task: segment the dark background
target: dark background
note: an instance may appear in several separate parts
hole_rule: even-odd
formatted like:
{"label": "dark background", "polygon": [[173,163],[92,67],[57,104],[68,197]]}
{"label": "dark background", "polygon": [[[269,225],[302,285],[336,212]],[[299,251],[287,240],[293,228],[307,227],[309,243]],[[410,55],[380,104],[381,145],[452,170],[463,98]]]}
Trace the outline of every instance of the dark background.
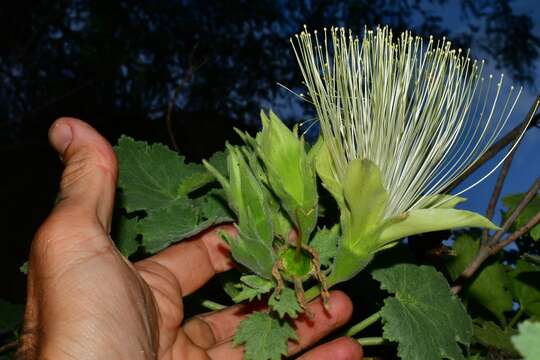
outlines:
{"label": "dark background", "polygon": [[2,282],[0,297],[21,304],[24,298],[24,276],[19,273],[19,266],[25,261],[32,236],[49,211],[54,201],[61,168],[59,160],[47,145],[47,129],[58,116],[73,116],[86,120],[94,126],[113,144],[121,133],[152,142],[160,141],[174,147],[193,161],[220,150],[227,139],[234,139],[233,126],[253,130],[257,129],[259,108],[272,108],[290,123],[312,119],[310,109],[276,84],[281,83],[297,91],[301,83],[288,39],[306,23],[311,30],[333,25],[346,26],[360,33],[365,26],[390,25],[396,33],[407,28],[421,35],[447,36],[459,47],[472,48],[472,55],[488,58],[491,67],[504,71],[517,83],[534,92],[540,46],[539,21],[534,12],[519,11],[535,1],[413,0],[338,1],[316,0],[275,0],[243,1],[179,0],[129,1],[107,0],[25,1],[3,2],[0,8],[0,140],[2,167],[0,190],[0,228],[2,232],[1,262]]}

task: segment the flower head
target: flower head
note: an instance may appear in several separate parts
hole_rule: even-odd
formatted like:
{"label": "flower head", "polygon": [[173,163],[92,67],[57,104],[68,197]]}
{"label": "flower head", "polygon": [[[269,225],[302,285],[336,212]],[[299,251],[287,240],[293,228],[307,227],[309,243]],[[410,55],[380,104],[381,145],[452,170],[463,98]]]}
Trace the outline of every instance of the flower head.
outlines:
{"label": "flower head", "polygon": [[314,104],[320,124],[321,133],[333,163],[332,174],[336,181],[344,180],[349,163],[356,159],[367,159],[376,164],[380,170],[383,185],[388,193],[388,203],[385,210],[385,217],[391,217],[422,206],[430,196],[441,192],[483,154],[497,138],[508,121],[521,92],[511,87],[506,96],[502,96],[503,75],[496,81],[491,74],[486,78],[482,74],[484,62],[473,61],[460,49],[453,49],[450,42],[444,39],[437,41],[430,37],[427,43],[421,38],[406,31],[396,38],[388,27],[364,31],[363,40],[342,28],[325,29],[321,38],[315,30],[313,35],[306,29],[292,42],[308,92],[308,100]]}

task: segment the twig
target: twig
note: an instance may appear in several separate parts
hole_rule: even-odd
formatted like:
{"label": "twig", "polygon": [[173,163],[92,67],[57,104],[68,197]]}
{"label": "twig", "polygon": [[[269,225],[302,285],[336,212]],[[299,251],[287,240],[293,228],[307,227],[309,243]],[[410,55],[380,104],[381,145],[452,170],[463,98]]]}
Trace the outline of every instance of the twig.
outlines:
{"label": "twig", "polygon": [[[505,180],[507,176],[517,149],[518,144],[512,152],[506,159],[503,164],[491,197],[488,206],[486,213],[486,217],[490,220],[492,220],[498,200],[500,196]],[[488,229],[483,229],[482,234],[482,243],[487,243],[489,234]]]}
{"label": "twig", "polygon": [[540,188],[540,177],[538,177],[521,201],[508,218],[504,223],[502,227],[493,237],[489,244],[492,245],[496,244],[515,221],[525,208],[532,199],[537,193]]}
{"label": "twig", "polygon": [[486,259],[502,250],[506,246],[517,239],[528,231],[533,227],[540,222],[540,212],[538,213],[526,224],[504,240],[500,241],[502,236],[510,227],[528,204],[536,194],[540,188],[540,178],[539,176],[516,208],[505,222],[502,227],[494,236],[491,240],[481,245],[479,250],[476,256],[470,264],[465,269],[457,279],[451,289],[454,294],[457,294],[462,288],[465,282],[471,278],[481,266]]}
{"label": "twig", "polygon": [[509,244],[518,239],[535,226],[540,222],[540,211],[534,215],[526,224],[504,240],[491,247],[493,253],[497,253]]}
{"label": "twig", "polygon": [[0,346],[0,354],[2,354],[10,351],[16,349],[18,345],[18,341],[17,340],[13,340],[13,341],[7,343]]}
{"label": "twig", "polygon": [[526,127],[525,131],[537,126],[540,121],[540,114],[534,115],[540,102],[540,95],[538,95],[527,115],[524,120],[495,143],[473,164],[450,184],[444,191],[449,192],[452,190],[486,162],[492,158],[508,145],[519,137],[522,132],[524,127]]}
{"label": "twig", "polygon": [[172,120],[172,114],[174,110],[177,97],[180,92],[184,86],[192,81],[194,72],[199,69],[206,62],[206,58],[198,64],[194,66],[193,60],[197,47],[196,43],[189,56],[189,65],[184,76],[178,83],[168,104],[167,108],[166,121],[167,131],[173,147],[178,153],[179,148],[174,135]]}

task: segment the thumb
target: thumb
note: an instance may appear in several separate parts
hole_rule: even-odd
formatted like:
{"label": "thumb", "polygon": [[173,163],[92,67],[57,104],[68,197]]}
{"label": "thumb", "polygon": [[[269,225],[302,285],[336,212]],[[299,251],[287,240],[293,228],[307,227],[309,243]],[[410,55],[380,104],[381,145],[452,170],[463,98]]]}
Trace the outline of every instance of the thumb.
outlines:
{"label": "thumb", "polygon": [[54,215],[66,214],[66,218],[81,218],[99,222],[107,234],[110,229],[116,187],[117,169],[116,157],[110,144],[91,126],[80,120],[72,118],[60,118],[54,122],[49,131],[49,141],[60,156],[65,166],[62,176],[59,193],[59,202],[53,211]]}

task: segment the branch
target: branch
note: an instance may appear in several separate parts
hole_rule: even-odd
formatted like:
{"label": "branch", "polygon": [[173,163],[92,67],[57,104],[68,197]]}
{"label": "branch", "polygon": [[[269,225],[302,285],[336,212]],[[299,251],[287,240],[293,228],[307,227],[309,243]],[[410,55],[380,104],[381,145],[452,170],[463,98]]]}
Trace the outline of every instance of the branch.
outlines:
{"label": "branch", "polygon": [[459,293],[463,287],[464,283],[470,279],[478,270],[486,259],[502,250],[506,246],[517,239],[528,231],[533,227],[540,222],[540,213],[538,213],[526,224],[504,240],[500,241],[501,237],[511,226],[536,194],[540,188],[540,178],[539,176],[507,220],[504,223],[502,227],[493,237],[490,241],[482,244],[476,256],[455,281],[451,289],[454,294]]}
{"label": "branch", "polygon": [[523,121],[490,147],[481,157],[451,183],[444,191],[449,192],[452,190],[486,162],[492,158],[508,145],[519,137],[521,133],[539,125],[540,121],[540,114],[534,115],[540,103],[540,95],[538,95],[527,115]]}
{"label": "branch", "polygon": [[[496,205],[500,196],[503,186],[507,176],[515,154],[517,149],[518,144],[514,150],[509,155],[504,162],[500,172],[495,186],[492,195],[490,199],[486,213],[486,217],[490,220],[492,220],[495,211]],[[487,243],[488,239],[488,229],[483,229],[482,234],[482,243]]]}
{"label": "branch", "polygon": [[197,47],[196,43],[189,56],[189,65],[184,76],[178,83],[168,104],[167,108],[166,121],[167,131],[170,137],[171,143],[175,151],[179,152],[179,148],[174,135],[172,120],[172,114],[174,110],[177,96],[185,85],[191,82],[193,78],[193,73],[206,63],[206,59],[205,59],[195,66],[193,61]]}
{"label": "branch", "polygon": [[494,254],[502,250],[504,247],[518,239],[535,226],[540,222],[540,211],[534,215],[527,223],[504,240],[499,242],[495,245],[492,245],[491,248],[492,253]]}
{"label": "branch", "polygon": [[539,176],[515,209],[504,223],[501,229],[497,232],[489,243],[490,246],[492,246],[497,243],[498,243],[502,236],[510,227],[532,199],[537,193],[540,188],[540,178]]}
{"label": "branch", "polygon": [[18,344],[18,342],[17,340],[13,340],[0,346],[0,354],[2,354],[13,350],[17,348]]}

